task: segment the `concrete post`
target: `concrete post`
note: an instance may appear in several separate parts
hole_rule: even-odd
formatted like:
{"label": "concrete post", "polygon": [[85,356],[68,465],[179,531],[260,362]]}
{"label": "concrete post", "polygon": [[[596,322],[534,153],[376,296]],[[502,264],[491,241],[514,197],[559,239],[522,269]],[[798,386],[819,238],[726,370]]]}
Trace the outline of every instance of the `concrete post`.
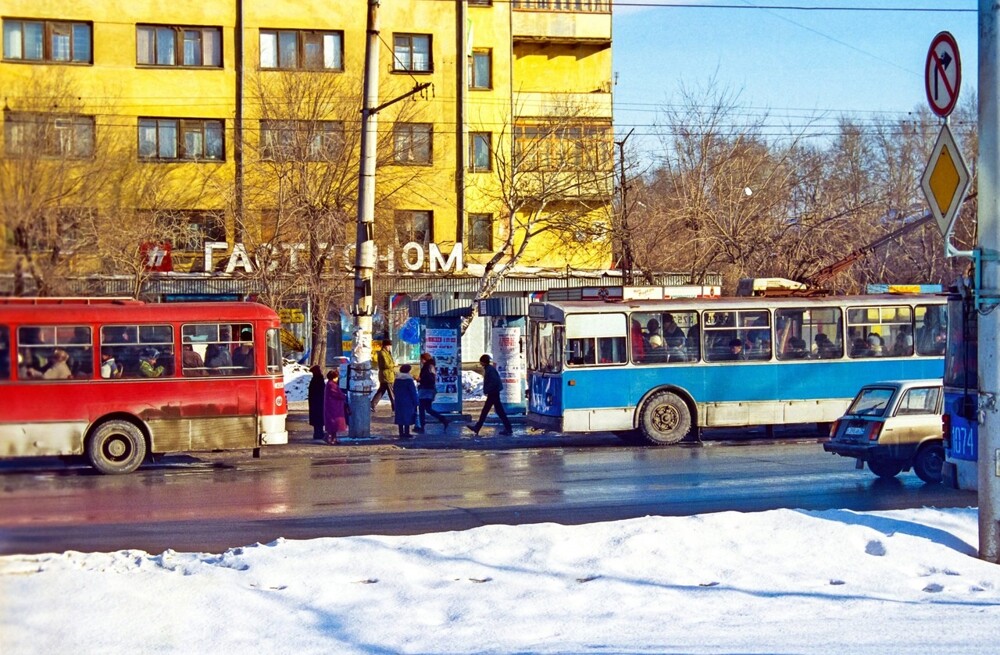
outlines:
{"label": "concrete post", "polygon": [[369,437],[371,430],[371,413],[369,397],[373,390],[371,379],[373,314],[374,314],[373,283],[376,255],[374,236],[374,209],[377,150],[377,130],[379,39],[378,11],[381,0],[368,0],[365,70],[363,90],[365,98],[362,113],[361,158],[359,173],[355,269],[353,347],[350,368],[349,401],[351,410],[348,433],[350,437]]}
{"label": "concrete post", "polygon": [[[1000,295],[1000,262],[997,257],[1000,246],[1000,163],[997,159],[1000,154],[1000,105],[998,99],[1000,80],[997,58],[997,31],[998,3],[993,0],[979,0],[979,44],[978,117],[980,132],[980,146],[978,160],[978,224],[979,246],[982,256],[982,272],[980,296],[995,303]],[[1000,311],[990,311],[979,316],[979,385],[982,421],[979,432],[978,483],[979,515],[979,558],[1000,564],[1000,478],[997,470],[1000,454],[1000,415],[994,403],[1000,392],[1000,367],[998,363],[998,338],[1000,334]],[[996,305],[980,305],[985,309]]]}

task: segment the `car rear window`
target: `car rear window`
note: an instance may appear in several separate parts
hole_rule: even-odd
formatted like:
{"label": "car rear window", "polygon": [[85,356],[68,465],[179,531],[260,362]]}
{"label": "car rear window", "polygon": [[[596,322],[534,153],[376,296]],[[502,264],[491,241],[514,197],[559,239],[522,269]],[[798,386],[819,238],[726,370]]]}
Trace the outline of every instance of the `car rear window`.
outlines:
{"label": "car rear window", "polygon": [[881,417],[885,415],[886,410],[893,395],[895,389],[884,387],[863,388],[849,407],[847,413],[853,415],[857,415]]}

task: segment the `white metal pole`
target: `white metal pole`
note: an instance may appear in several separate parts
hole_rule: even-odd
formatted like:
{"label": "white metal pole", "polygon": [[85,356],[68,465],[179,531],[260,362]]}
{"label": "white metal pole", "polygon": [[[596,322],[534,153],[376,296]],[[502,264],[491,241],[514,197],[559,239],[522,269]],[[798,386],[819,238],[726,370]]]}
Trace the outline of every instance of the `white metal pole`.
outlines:
{"label": "white metal pole", "polygon": [[[978,164],[978,224],[979,248],[982,255],[982,282],[978,292],[981,297],[995,302],[1000,294],[1000,272],[996,255],[1000,248],[1000,163],[996,160],[1000,152],[1000,105],[998,99],[1000,80],[997,58],[997,29],[998,3],[992,0],[979,0],[979,55],[978,118],[980,133]],[[978,355],[979,389],[982,406],[978,454],[979,558],[1000,564],[1000,478],[997,474],[1000,463],[1000,415],[994,402],[1000,393],[1000,367],[998,363],[998,344],[1000,312],[992,311],[979,317],[979,350]],[[996,305],[983,305],[990,309]]]}
{"label": "white metal pole", "polygon": [[349,419],[349,437],[369,437],[371,432],[371,413],[369,398],[373,389],[371,378],[373,317],[374,312],[373,282],[376,259],[374,235],[374,211],[377,135],[379,36],[378,11],[380,0],[368,0],[368,9],[365,69],[363,90],[364,94],[359,175],[355,270],[353,346],[350,368],[349,401],[351,411]]}

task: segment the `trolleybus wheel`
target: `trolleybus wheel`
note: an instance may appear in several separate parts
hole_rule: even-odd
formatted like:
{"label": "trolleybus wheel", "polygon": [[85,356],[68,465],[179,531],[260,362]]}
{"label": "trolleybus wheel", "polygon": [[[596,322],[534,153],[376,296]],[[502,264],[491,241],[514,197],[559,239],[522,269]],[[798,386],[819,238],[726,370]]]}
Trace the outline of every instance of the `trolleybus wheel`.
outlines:
{"label": "trolleybus wheel", "polygon": [[123,420],[111,420],[100,424],[87,439],[87,455],[90,462],[100,473],[111,474],[123,474],[133,472],[145,459],[147,449],[145,439],[140,429],[131,422]]}
{"label": "trolleybus wheel", "polygon": [[903,463],[897,460],[877,458],[873,458],[868,461],[868,466],[870,471],[877,476],[881,478],[892,478],[898,475],[903,470]]}
{"label": "trolleybus wheel", "polygon": [[688,406],[680,397],[670,391],[660,391],[652,396],[643,406],[640,423],[641,432],[649,442],[658,445],[666,445],[678,443],[688,435],[691,429],[692,420]]}
{"label": "trolleybus wheel", "polygon": [[943,465],[945,460],[944,448],[939,444],[930,444],[925,446],[920,449],[914,459],[913,465],[914,471],[921,480],[927,483],[940,483],[942,480]]}

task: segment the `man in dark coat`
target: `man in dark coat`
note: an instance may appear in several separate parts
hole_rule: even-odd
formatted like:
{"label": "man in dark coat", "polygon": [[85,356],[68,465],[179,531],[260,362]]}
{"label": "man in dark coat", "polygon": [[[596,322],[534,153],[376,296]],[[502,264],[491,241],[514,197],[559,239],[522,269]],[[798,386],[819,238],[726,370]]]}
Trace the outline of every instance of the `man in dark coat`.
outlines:
{"label": "man in dark coat", "polygon": [[309,384],[308,391],[309,422],[314,428],[314,439],[321,440],[325,440],[324,428],[324,396],[326,381],[323,374],[322,368],[318,365],[313,365],[310,369],[312,376]]}
{"label": "man in dark coat", "polygon": [[504,429],[500,434],[507,436],[513,435],[512,427],[501,401],[500,396],[503,384],[498,371],[492,363],[490,355],[484,353],[479,360],[484,369],[484,376],[483,391],[486,396],[486,401],[482,409],[479,419],[475,425],[468,427],[477,437],[491,409],[495,408],[496,413],[504,425]]}

